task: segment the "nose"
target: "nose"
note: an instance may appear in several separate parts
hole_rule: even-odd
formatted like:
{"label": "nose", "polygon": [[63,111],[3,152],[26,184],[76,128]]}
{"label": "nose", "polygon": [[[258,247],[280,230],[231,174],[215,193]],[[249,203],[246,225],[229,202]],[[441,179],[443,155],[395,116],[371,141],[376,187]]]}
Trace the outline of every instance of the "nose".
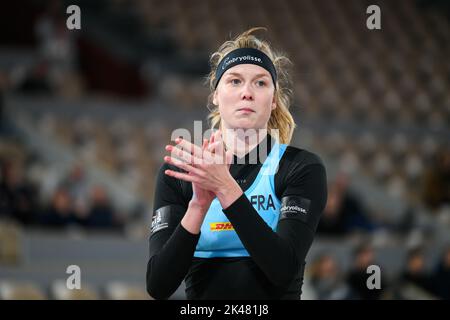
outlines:
{"label": "nose", "polygon": [[250,84],[247,84],[243,86],[241,94],[241,99],[244,100],[248,100],[252,101],[254,99],[254,95],[252,90]]}

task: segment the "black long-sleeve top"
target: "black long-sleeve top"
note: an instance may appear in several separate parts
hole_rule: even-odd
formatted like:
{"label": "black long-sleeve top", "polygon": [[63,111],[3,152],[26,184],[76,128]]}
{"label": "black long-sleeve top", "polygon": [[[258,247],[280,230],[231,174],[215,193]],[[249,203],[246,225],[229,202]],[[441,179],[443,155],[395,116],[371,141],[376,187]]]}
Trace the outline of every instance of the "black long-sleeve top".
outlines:
{"label": "black long-sleeve top", "polygon": [[[152,229],[149,241],[150,256],[147,267],[146,281],[148,293],[155,299],[168,299],[185,279],[187,299],[300,299],[306,255],[312,243],[317,226],[327,198],[327,183],[325,167],[317,155],[299,148],[288,146],[280,161],[274,179],[276,195],[282,204],[279,221],[275,233],[263,220],[245,194],[223,210],[250,256],[229,258],[196,258],[194,254],[200,235],[190,234],[180,223],[192,196],[192,184],[166,175],[164,171],[168,169],[183,171],[173,166],[163,163],[157,176]],[[230,173],[244,191],[253,183],[265,159],[259,152],[261,146],[267,143],[268,155],[275,140],[269,134],[262,142],[245,156],[245,162],[235,156],[230,167]],[[287,207],[295,209],[282,211]]]}

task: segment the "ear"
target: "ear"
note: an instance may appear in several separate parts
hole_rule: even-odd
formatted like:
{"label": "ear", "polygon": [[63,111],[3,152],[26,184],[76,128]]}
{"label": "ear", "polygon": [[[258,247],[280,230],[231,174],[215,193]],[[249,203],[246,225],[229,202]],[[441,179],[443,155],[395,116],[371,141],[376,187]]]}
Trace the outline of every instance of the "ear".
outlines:
{"label": "ear", "polygon": [[272,110],[276,109],[276,105],[277,107],[275,97],[274,95],[272,103]]}
{"label": "ear", "polygon": [[218,105],[217,92],[217,88],[214,92],[213,97],[213,103],[216,107]]}

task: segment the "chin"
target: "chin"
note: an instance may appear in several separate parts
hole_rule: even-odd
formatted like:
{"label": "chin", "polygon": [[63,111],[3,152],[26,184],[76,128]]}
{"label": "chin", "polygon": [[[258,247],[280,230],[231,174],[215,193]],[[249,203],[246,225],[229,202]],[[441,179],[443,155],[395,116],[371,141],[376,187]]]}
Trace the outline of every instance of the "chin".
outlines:
{"label": "chin", "polygon": [[253,122],[245,121],[236,121],[233,127],[236,129],[250,129],[255,128],[255,124]]}

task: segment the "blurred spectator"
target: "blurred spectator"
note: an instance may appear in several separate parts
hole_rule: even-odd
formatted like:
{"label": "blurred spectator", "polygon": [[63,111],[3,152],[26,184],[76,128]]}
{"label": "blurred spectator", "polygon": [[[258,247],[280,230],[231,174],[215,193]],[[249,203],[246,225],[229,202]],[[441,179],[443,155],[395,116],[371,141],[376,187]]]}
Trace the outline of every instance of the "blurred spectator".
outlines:
{"label": "blurred spectator", "polygon": [[52,89],[60,91],[67,81],[70,81],[72,73],[76,72],[77,48],[74,41],[75,32],[70,32],[67,28],[64,14],[65,10],[60,1],[51,1],[47,3],[43,12],[38,18],[35,25],[35,34],[39,44],[38,48],[41,58],[47,62],[47,71],[46,76]]}
{"label": "blurred spectator", "polygon": [[68,191],[64,188],[60,187],[55,192],[52,198],[50,206],[42,215],[40,221],[44,225],[50,227],[65,227],[71,224],[76,223],[76,219],[72,207],[72,202],[69,195]]}
{"label": "blurred spectator", "polygon": [[369,245],[364,244],[355,250],[354,259],[354,264],[347,277],[347,283],[350,287],[350,292],[349,299],[378,300],[381,296],[384,290],[385,284],[382,276],[381,283],[381,289],[369,289],[367,285],[367,279],[369,278],[370,274],[367,273],[367,267],[371,265],[376,265],[374,257],[374,252],[373,248]]}
{"label": "blurred spectator", "polygon": [[44,62],[41,62],[32,67],[32,68],[25,77],[19,88],[20,92],[35,94],[40,93],[49,94],[54,92],[49,82],[48,75],[49,70],[48,69],[48,64]]}
{"label": "blurred spectator", "polygon": [[450,300],[450,245],[445,250],[437,266],[437,267],[432,276],[432,290],[435,295],[439,298]]}
{"label": "blurred spectator", "polygon": [[432,284],[430,276],[427,273],[425,269],[425,260],[424,253],[422,248],[414,248],[408,252],[408,255],[406,265],[406,269],[400,278],[400,284],[399,293],[401,299],[419,299],[432,298],[431,293]]}
{"label": "blurred spectator", "polygon": [[320,221],[317,232],[321,234],[334,235],[343,235],[357,230],[372,231],[375,227],[368,217],[368,213],[361,202],[361,199],[351,192],[349,185],[349,177],[343,173],[339,173],[334,182],[330,187],[327,203]]}
{"label": "blurred spectator", "polygon": [[76,163],[72,168],[69,174],[62,182],[62,186],[66,189],[70,196],[73,202],[73,208],[77,216],[82,217],[86,216],[89,210],[88,205],[89,190],[88,181],[87,181],[84,167],[80,164]]}
{"label": "blurred spectator", "polygon": [[84,225],[89,228],[98,229],[112,229],[120,227],[120,223],[118,222],[113,209],[110,201],[108,197],[105,189],[101,186],[95,186],[91,191],[91,204],[89,212],[86,218],[85,217]]}
{"label": "blurred spectator", "polygon": [[315,292],[315,298],[321,300],[339,300],[346,299],[349,293],[348,289],[341,276],[336,260],[331,255],[325,254],[321,254],[312,265],[311,280],[311,284]]}
{"label": "blurred spectator", "polygon": [[5,94],[8,87],[9,80],[7,75],[6,74],[6,73],[1,70],[0,71],[0,134],[2,135],[7,133],[6,127],[7,127],[5,116],[4,107],[5,109]]}
{"label": "blurred spectator", "polygon": [[431,210],[438,210],[441,206],[450,204],[450,149],[443,149],[436,153],[435,161],[431,163],[426,171],[424,178],[423,195],[423,201]]}
{"label": "blurred spectator", "polygon": [[31,224],[35,221],[37,207],[36,194],[36,189],[32,184],[25,180],[22,168],[20,164],[0,160],[1,169],[0,184],[0,216],[8,216],[26,225]]}

